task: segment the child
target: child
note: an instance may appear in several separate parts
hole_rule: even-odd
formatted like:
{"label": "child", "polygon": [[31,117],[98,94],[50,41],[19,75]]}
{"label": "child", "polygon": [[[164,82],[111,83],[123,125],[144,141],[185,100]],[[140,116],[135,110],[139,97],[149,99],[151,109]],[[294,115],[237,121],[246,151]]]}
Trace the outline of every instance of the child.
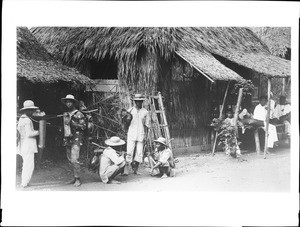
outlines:
{"label": "child", "polygon": [[[149,160],[151,168],[150,174],[153,176],[157,175],[163,178],[174,176],[174,169],[175,167],[173,155],[172,151],[169,149],[166,143],[166,139],[162,137],[160,137],[156,140],[154,140],[156,148],[154,155],[154,159],[150,156]],[[156,172],[158,168],[159,171],[158,174],[155,174],[155,170]]]}

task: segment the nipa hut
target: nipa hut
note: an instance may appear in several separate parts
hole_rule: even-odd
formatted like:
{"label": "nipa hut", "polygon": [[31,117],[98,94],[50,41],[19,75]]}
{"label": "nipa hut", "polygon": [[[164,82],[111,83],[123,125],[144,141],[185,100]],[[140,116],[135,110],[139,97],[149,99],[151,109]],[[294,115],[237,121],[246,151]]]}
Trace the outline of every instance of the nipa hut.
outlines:
{"label": "nipa hut", "polygon": [[[80,73],[75,69],[64,65],[53,57],[36,39],[26,27],[18,27],[17,31],[17,105],[18,109],[22,107],[25,100],[29,99],[33,100],[38,107],[48,115],[62,114],[63,108],[60,99],[70,93],[75,95],[76,98],[84,99],[84,92],[87,85],[94,84],[92,80]],[[62,120],[53,118],[51,124],[47,128],[47,149],[52,149],[57,153],[60,146],[55,147],[55,144],[59,143],[57,136],[62,125]]]}
{"label": "nipa hut", "polygon": [[[129,93],[141,92],[148,95],[161,91],[163,96],[172,137],[175,138],[173,145],[177,147],[182,147],[198,145],[204,147],[210,143],[209,126],[214,110],[218,109],[222,101],[228,81],[237,81],[245,79],[251,79],[251,72],[255,71],[271,77],[281,76],[287,78],[290,74],[290,66],[289,62],[271,54],[267,46],[249,29],[245,28],[217,27],[213,28],[207,27],[192,28],[188,27],[177,28],[173,27],[164,28],[157,27],[153,28],[147,27],[63,27],[37,27],[30,30],[47,49],[52,54],[59,57],[66,65],[75,66],[84,74],[93,79],[118,79],[120,86]],[[228,99],[227,104],[235,104],[236,96],[232,95]]]}

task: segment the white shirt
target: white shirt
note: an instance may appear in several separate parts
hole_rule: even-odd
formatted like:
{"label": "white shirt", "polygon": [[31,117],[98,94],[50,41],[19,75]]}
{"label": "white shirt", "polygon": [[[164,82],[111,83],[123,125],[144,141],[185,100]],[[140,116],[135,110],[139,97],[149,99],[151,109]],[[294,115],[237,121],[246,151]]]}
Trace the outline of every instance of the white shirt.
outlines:
{"label": "white shirt", "polygon": [[38,153],[37,144],[36,138],[35,137],[39,135],[39,131],[34,130],[33,125],[33,124],[30,118],[24,114],[20,117],[18,124],[17,129],[20,134],[20,140],[18,148],[19,154],[23,155],[24,154],[34,153]]}
{"label": "white shirt", "polygon": [[100,170],[99,172],[102,182],[107,183],[108,181],[107,172],[109,171],[109,167],[114,165],[118,165],[122,163],[125,160],[123,156],[119,156],[116,151],[112,148],[111,147],[107,147],[103,152],[102,156],[101,154],[100,166]]}
{"label": "white shirt", "polygon": [[279,119],[280,117],[285,115],[291,112],[291,106],[289,104],[283,105],[278,104],[275,109],[274,112],[274,117]]}
{"label": "white shirt", "polygon": [[265,121],[266,120],[267,112],[266,108],[260,104],[259,104],[255,107],[254,111],[253,118],[257,120]]}
{"label": "white shirt", "polygon": [[128,113],[129,111],[132,115],[132,120],[129,127],[128,132],[127,139],[129,140],[143,142],[145,133],[144,126],[148,127],[149,129],[150,125],[150,120],[148,112],[145,108],[138,109],[135,107],[128,109]]}

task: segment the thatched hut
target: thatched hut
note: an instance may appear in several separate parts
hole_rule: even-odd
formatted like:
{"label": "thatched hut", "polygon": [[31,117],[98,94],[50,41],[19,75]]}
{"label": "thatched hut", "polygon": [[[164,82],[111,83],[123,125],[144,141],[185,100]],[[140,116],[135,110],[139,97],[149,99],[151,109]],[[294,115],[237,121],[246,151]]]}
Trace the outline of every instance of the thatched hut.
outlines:
{"label": "thatched hut", "polygon": [[[290,66],[289,62],[271,54],[268,48],[249,28],[213,28],[205,27],[197,28],[183,27],[177,28],[171,27],[167,28],[113,27],[37,27],[30,30],[51,54],[59,57],[66,65],[74,66],[84,74],[93,79],[118,79],[121,86],[131,93],[140,92],[150,95],[160,90],[164,97],[172,137],[175,137],[175,146],[179,147],[195,145],[206,145],[210,143],[208,127],[214,107],[218,107],[222,102],[226,81],[234,80],[251,79],[250,72],[255,71],[268,76],[290,76]],[[234,96],[228,99],[229,104],[235,104]]]}
{"label": "thatched hut", "polygon": [[48,53],[46,49],[41,45],[31,33],[28,28],[22,27],[17,27],[17,78],[18,106],[22,105],[23,101],[27,99],[33,99],[38,106],[49,114],[57,113],[59,106],[60,98],[71,92],[78,96],[82,95],[87,85],[88,85],[94,82],[90,79],[77,71],[76,69],[65,66]]}
{"label": "thatched hut", "polygon": [[[40,107],[41,110],[46,112],[46,114],[52,114],[54,115],[63,113],[63,107],[60,101],[60,99],[70,93],[74,94],[78,98],[84,98],[84,91],[89,84],[93,84],[92,80],[80,73],[75,69],[64,65],[53,57],[36,39],[26,27],[18,27],[17,32],[17,107],[22,108],[24,100],[30,99],[34,101],[36,105]],[[51,123],[47,128],[47,149],[53,148],[53,154],[59,153],[60,146],[55,147],[60,141],[56,139],[59,134],[59,130],[62,125],[61,119],[55,119],[49,120]]]}

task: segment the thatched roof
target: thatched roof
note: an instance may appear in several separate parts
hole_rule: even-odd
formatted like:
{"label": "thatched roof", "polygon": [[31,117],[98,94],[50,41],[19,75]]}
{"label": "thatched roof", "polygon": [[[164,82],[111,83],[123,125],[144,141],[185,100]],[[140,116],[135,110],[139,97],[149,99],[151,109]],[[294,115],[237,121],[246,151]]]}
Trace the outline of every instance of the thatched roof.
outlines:
{"label": "thatched roof", "polygon": [[288,49],[291,49],[291,28],[289,27],[250,27],[251,30],[268,46],[272,54],[281,57],[285,57],[288,51]]}
{"label": "thatched roof", "polygon": [[235,72],[226,67],[217,60],[209,53],[205,51],[199,51],[192,49],[179,48],[177,52],[176,53],[182,58],[191,64],[196,69],[202,74],[206,76],[209,80],[213,81],[218,80],[222,80],[226,81],[230,80],[234,80],[239,81],[244,79]]}
{"label": "thatched roof", "polygon": [[[133,67],[139,54],[141,49],[145,49],[149,53],[156,54],[161,57],[168,60],[178,51],[183,48],[189,52],[195,50],[199,53],[202,52],[209,57],[208,53],[219,55],[228,59],[240,65],[272,77],[281,77],[290,76],[290,62],[282,59],[271,54],[267,46],[248,28],[226,27],[199,27],[195,28],[187,27],[152,28],[146,27],[103,27],[99,28],[93,27],[38,27],[31,30],[37,38],[52,54],[57,55],[66,63],[72,65],[79,64],[86,59],[91,59],[100,60],[107,56],[114,57],[123,66],[119,74],[130,76],[134,71],[127,68]],[[216,73],[215,78],[223,80],[227,74],[219,78]],[[194,55],[194,61],[205,56],[198,56]]]}
{"label": "thatched roof", "polygon": [[29,81],[33,83],[56,83],[62,81],[69,83],[72,86],[76,87],[93,83],[89,78],[81,74],[76,70],[72,68],[68,67],[57,61],[50,55],[47,51],[36,39],[27,28],[23,27],[17,27],[17,75],[19,79],[24,79]]}

